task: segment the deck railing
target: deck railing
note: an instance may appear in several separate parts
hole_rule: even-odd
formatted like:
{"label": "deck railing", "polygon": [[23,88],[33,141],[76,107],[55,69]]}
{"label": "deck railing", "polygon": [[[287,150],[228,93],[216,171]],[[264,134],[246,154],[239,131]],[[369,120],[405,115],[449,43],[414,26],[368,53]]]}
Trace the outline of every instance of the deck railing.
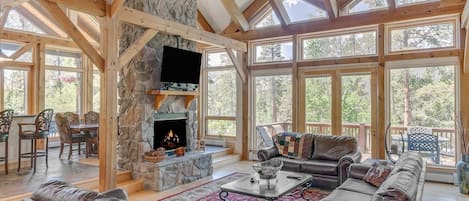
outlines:
{"label": "deck railing", "polygon": [[[359,148],[362,153],[367,153],[371,152],[371,126],[368,124],[361,123],[359,124],[343,124],[342,131],[343,135],[350,136],[354,137],[358,139]],[[455,130],[451,128],[443,128],[433,127],[432,130],[433,135],[436,135],[448,139],[448,141],[444,144],[442,144],[442,154],[453,156],[455,155],[455,151],[456,139]],[[330,134],[332,127],[330,123],[315,123],[308,122],[305,128],[306,133],[311,133]],[[281,132],[281,128],[284,131],[291,131],[291,122],[276,122],[278,123],[263,124],[271,134]],[[408,127],[396,126],[391,126],[391,135],[398,135],[401,133],[406,133]]]}

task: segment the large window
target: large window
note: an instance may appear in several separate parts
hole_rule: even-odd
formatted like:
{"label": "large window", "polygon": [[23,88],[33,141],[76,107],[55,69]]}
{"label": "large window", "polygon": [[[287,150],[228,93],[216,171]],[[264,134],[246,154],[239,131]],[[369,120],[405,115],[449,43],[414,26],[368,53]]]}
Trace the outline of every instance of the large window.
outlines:
{"label": "large window", "polygon": [[423,3],[435,1],[439,1],[437,0],[397,0],[396,3],[397,1],[397,6],[402,6],[415,4],[419,3]]}
{"label": "large window", "polygon": [[292,128],[292,81],[291,75],[262,75],[253,77],[254,102],[255,127],[264,127],[272,136],[279,132],[291,130]]}
{"label": "large window", "polygon": [[254,21],[253,26],[255,28],[262,28],[267,27],[280,25],[280,22],[278,17],[274,11],[270,8],[271,9],[268,9],[266,13],[259,18]]}
{"label": "large window", "polygon": [[387,0],[371,0],[373,1],[367,0],[355,0],[343,8],[342,12],[345,14],[352,14],[359,13],[368,12],[381,9],[385,9],[388,7]]}
{"label": "large window", "polygon": [[253,63],[266,63],[275,62],[290,61],[293,59],[292,56],[292,42],[290,41],[286,41],[284,42],[276,42],[257,44],[254,45],[254,58]]}
{"label": "large window", "polygon": [[8,69],[4,69],[3,72],[4,77],[3,78],[3,104],[4,102],[3,109],[13,109],[15,113],[19,114],[23,114],[27,113],[27,89],[28,71],[26,70]]}
{"label": "large window", "polygon": [[5,26],[7,28],[15,29],[25,31],[37,33],[41,34],[45,34],[45,32],[36,25],[29,20],[14,9],[9,12],[9,13],[8,17],[6,21]]}
{"label": "large window", "polygon": [[82,101],[82,77],[83,72],[82,63],[82,57],[80,53],[76,53],[57,50],[53,50],[48,49],[46,52],[45,88],[45,108],[53,108],[57,112],[72,112],[81,113]]}
{"label": "large window", "polygon": [[304,0],[278,0],[281,1],[282,5],[286,12],[289,18],[290,22],[296,22],[312,20],[324,18],[328,17],[327,16],[327,11],[323,10]]}
{"label": "large window", "polygon": [[333,58],[340,57],[358,56],[369,55],[376,55],[377,42],[376,31],[370,31],[366,32],[354,33],[342,35],[326,36],[321,37],[307,38],[302,40],[302,59],[306,60],[311,59]]}
{"label": "large window", "polygon": [[211,136],[224,136],[235,137],[237,132],[236,128],[237,100],[237,74],[227,53],[222,51],[223,52],[207,52],[207,67],[204,74],[206,82],[205,84],[206,90],[206,97],[204,105],[205,105],[206,113],[205,117],[206,135]]}
{"label": "large window", "polygon": [[99,72],[96,70],[94,71],[93,72],[93,76],[92,84],[93,88],[92,95],[92,104],[93,102],[92,109],[94,111],[100,111],[100,96],[101,84],[100,80],[101,76]]}
{"label": "large window", "polygon": [[[392,135],[391,144],[395,146],[404,147],[404,151],[417,151],[414,146],[409,146],[409,144],[420,143],[424,146],[430,149],[421,151],[429,164],[436,165],[450,166],[454,167],[456,159],[456,145],[457,139],[455,131],[456,95],[456,65],[441,65],[435,64],[423,66],[417,63],[425,63],[425,61],[400,66],[389,70],[389,91],[390,95],[389,114]],[[417,128],[421,128],[418,133],[422,133],[434,137],[429,137],[420,141],[409,137]]]}
{"label": "large window", "polygon": [[431,49],[450,48],[454,48],[457,46],[456,21],[451,19],[450,21],[446,21],[416,25],[412,25],[400,27],[391,27],[388,32],[389,36],[388,45],[389,52],[393,52],[410,51]]}

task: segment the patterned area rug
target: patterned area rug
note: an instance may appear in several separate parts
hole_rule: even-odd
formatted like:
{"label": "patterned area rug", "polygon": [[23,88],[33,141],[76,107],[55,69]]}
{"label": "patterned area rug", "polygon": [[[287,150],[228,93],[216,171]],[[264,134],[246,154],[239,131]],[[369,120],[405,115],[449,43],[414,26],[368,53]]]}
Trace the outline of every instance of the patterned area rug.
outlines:
{"label": "patterned area rug", "polygon": [[[157,201],[220,201],[219,194],[220,190],[219,187],[224,184],[228,183],[244,176],[247,174],[239,173],[233,173],[223,177],[195,187],[187,190],[167,197]],[[327,196],[329,192],[316,189],[312,188],[306,192],[305,197],[312,201],[318,201],[323,198]],[[300,195],[301,193],[301,188],[300,187],[287,194],[277,201],[294,201],[303,200]],[[233,193],[229,193],[227,200],[232,201],[260,201],[263,199],[259,199],[247,196],[237,194]]]}

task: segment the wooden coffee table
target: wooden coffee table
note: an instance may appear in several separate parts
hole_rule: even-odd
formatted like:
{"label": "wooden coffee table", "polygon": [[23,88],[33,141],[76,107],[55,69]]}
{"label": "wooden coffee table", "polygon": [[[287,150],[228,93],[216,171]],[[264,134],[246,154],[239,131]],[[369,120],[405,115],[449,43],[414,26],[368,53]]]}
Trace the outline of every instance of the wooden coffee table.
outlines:
{"label": "wooden coffee table", "polygon": [[[241,178],[229,183],[225,184],[220,187],[221,189],[219,196],[221,200],[225,201],[228,196],[228,193],[234,193],[265,199],[270,201],[278,199],[300,186],[304,186],[301,193],[301,197],[306,200],[309,200],[306,198],[304,198],[304,191],[310,187],[313,179],[312,175],[308,174],[292,172],[283,171],[279,171],[277,175],[278,181],[275,186],[270,189],[261,188],[259,183],[258,178],[255,174]],[[298,177],[298,179],[292,178],[287,178],[287,176]],[[255,178],[255,182],[251,182],[251,178]]]}

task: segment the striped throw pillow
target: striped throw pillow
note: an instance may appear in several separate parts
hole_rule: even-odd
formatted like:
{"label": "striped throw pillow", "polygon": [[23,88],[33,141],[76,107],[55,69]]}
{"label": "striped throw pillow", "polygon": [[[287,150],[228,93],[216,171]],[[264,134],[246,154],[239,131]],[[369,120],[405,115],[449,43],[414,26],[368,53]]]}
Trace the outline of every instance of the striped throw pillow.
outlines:
{"label": "striped throw pillow", "polygon": [[281,155],[290,158],[305,160],[308,159],[311,155],[313,143],[312,144],[313,138],[313,134],[305,134],[289,132],[284,132],[275,136],[275,144],[278,150]]}

